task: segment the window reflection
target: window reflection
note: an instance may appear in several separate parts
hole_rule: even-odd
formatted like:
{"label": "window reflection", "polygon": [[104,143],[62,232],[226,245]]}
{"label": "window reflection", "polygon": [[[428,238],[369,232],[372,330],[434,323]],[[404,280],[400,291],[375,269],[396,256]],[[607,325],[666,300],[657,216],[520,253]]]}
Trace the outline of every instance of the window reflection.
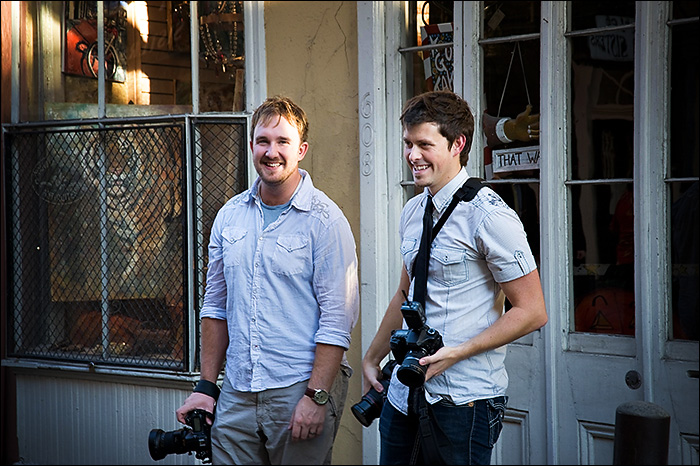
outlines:
{"label": "window reflection", "polygon": [[671,46],[671,143],[669,188],[671,193],[670,214],[670,233],[669,238],[671,255],[672,339],[698,340],[700,306],[698,302],[698,264],[699,248],[698,239],[700,235],[698,216],[698,165],[699,161],[698,126],[698,61],[700,57],[696,44],[698,40],[698,17],[700,6],[697,2],[673,2],[673,20],[695,18],[694,22],[672,26]]}
{"label": "window reflection", "polygon": [[634,2],[573,2],[572,18],[575,29],[602,29],[572,38],[572,151],[570,192],[572,204],[571,212],[575,331],[634,336],[634,211],[633,207],[634,61],[634,28],[627,28],[611,30],[606,28],[634,23]]}

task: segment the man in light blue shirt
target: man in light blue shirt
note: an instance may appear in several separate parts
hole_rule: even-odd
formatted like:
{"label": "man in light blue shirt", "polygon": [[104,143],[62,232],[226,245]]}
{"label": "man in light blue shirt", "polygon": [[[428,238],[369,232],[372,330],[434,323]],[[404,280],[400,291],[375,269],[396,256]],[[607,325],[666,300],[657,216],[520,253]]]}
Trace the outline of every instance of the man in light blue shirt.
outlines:
{"label": "man in light blue shirt", "polygon": [[[259,176],[250,189],[232,198],[218,212],[211,230],[206,290],[201,315],[201,379],[194,391],[177,411],[178,419],[183,423],[187,413],[198,408],[217,413],[212,428],[212,456],[214,464],[321,464],[330,462],[332,445],[345,401],[350,370],[345,355],[359,311],[359,294],[355,242],[348,222],[336,204],[313,185],[310,175],[297,166],[308,150],[308,123],[303,110],[287,98],[274,97],[266,100],[253,115],[251,141],[254,163]],[[225,359],[225,375],[220,394],[216,381]]]}
{"label": "man in light blue shirt", "polygon": [[[501,431],[508,379],[504,364],[507,344],[543,326],[548,321],[537,268],[520,219],[493,190],[484,186],[470,202],[459,202],[433,240],[430,252],[425,290],[425,325],[441,334],[443,346],[418,359],[419,368],[407,367],[417,373],[424,370],[424,382],[409,388],[398,379],[400,364],[394,370],[380,417],[381,464],[489,464],[493,446]],[[465,168],[474,130],[474,120],[468,104],[453,92],[435,91],[416,96],[406,103],[401,118],[404,130],[404,156],[413,173],[416,186],[425,188],[423,193],[409,200],[402,211],[399,230],[404,264],[398,289],[363,360],[364,389],[384,390],[379,380],[380,363],[389,352],[392,330],[406,327],[401,309],[407,295],[413,301],[417,281],[413,271],[421,241],[424,213],[429,202],[432,206],[425,221],[434,223],[447,209],[455,194],[469,178]],[[428,413],[429,423],[422,422],[419,413]],[[505,297],[513,307],[504,313]]]}

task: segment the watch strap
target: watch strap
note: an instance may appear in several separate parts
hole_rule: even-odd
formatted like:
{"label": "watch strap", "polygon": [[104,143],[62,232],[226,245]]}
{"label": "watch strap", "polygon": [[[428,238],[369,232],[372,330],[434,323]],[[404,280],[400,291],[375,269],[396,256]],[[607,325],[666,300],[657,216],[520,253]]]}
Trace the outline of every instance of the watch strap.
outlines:
{"label": "watch strap", "polygon": [[308,387],[307,387],[305,391],[305,395],[312,399],[314,402],[320,405],[326,404],[328,400],[328,396],[326,398],[326,401],[323,403],[319,403],[316,398],[317,391],[321,391],[326,393],[328,395],[328,392],[325,392],[327,391],[321,389],[315,390]]}

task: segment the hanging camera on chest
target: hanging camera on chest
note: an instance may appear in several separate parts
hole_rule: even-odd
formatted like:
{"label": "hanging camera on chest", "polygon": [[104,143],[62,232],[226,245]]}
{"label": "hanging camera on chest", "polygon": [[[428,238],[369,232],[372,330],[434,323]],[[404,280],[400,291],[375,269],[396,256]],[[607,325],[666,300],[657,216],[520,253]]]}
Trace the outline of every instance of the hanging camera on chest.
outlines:
{"label": "hanging camera on chest", "polygon": [[432,355],[443,346],[442,337],[438,331],[426,325],[425,311],[420,302],[406,300],[401,307],[401,311],[409,329],[401,329],[393,330],[390,341],[390,347],[397,362],[401,364],[397,373],[398,379],[405,385],[411,387],[418,387],[424,385],[427,366],[420,365],[419,360],[423,357]]}

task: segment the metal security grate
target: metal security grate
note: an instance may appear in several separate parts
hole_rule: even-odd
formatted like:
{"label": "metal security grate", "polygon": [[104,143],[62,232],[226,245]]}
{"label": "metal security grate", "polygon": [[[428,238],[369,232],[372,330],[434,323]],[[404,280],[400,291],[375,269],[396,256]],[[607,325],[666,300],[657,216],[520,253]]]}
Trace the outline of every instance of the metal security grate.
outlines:
{"label": "metal security grate", "polygon": [[[246,188],[245,117],[211,122],[184,116],[161,120],[95,122],[63,123],[59,126],[19,125],[5,127],[5,155],[8,235],[8,356],[184,370],[199,364],[192,352],[198,347],[198,313],[204,286],[208,230],[218,209],[228,198]],[[188,146],[191,150],[191,189],[187,189]],[[196,273],[188,276],[187,263],[196,263]]]}

